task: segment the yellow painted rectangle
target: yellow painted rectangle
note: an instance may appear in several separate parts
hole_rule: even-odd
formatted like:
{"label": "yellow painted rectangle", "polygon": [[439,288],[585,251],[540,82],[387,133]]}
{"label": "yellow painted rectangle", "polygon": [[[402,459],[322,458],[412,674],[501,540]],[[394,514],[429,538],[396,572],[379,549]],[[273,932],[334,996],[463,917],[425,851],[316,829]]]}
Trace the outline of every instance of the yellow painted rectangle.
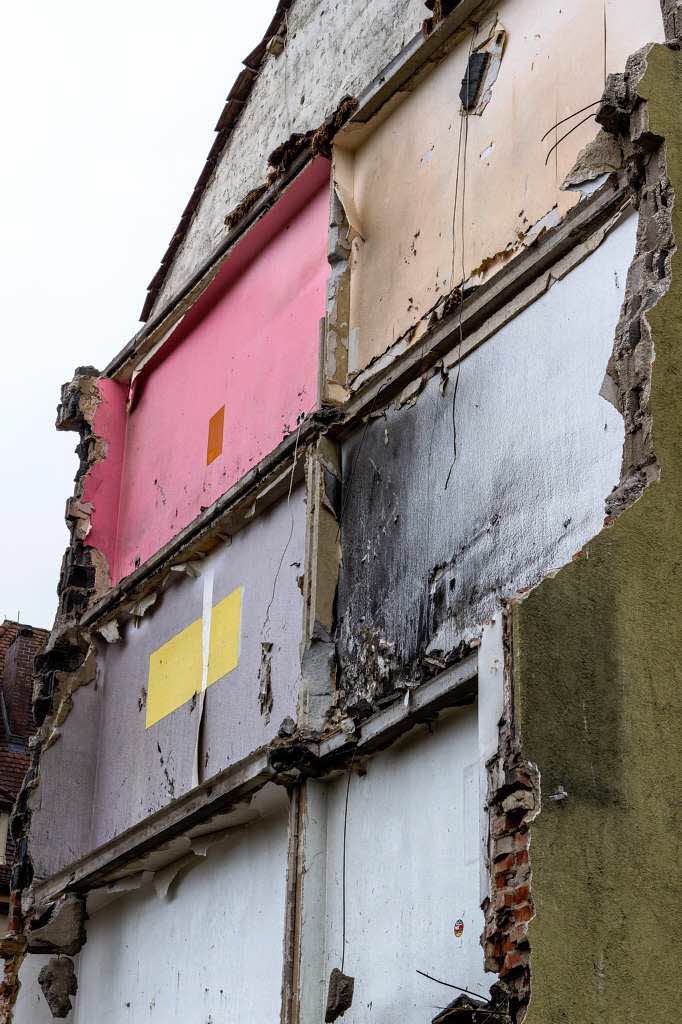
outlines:
{"label": "yellow painted rectangle", "polygon": [[207,685],[212,684],[236,668],[239,658],[240,624],[241,617],[242,587],[238,587],[213,607],[211,622],[208,666]]}
{"label": "yellow painted rectangle", "polygon": [[148,680],[146,714],[146,724],[147,728],[181,706],[201,689],[202,669],[202,620],[198,619],[150,654]]}
{"label": "yellow painted rectangle", "polygon": [[223,448],[225,406],[223,405],[209,420],[207,451],[207,465],[211,464],[222,452]]}

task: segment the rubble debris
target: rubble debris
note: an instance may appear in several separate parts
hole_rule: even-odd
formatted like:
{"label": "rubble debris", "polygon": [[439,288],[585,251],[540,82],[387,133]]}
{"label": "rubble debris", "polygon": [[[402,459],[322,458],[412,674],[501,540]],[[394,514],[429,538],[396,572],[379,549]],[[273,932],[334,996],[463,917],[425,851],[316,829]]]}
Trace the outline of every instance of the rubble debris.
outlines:
{"label": "rubble debris", "polygon": [[333,968],[330,975],[325,1016],[325,1024],[331,1024],[344,1014],[350,1008],[353,999],[354,985],[354,977],[347,976],[338,968]]}
{"label": "rubble debris", "polygon": [[490,986],[490,1000],[480,999],[468,993],[462,993],[433,1018],[432,1024],[502,1024],[509,1021],[508,1005],[509,997],[506,986],[499,982]]}
{"label": "rubble debris", "polygon": [[560,186],[562,190],[575,189],[604,175],[613,173],[622,169],[624,161],[624,156],[622,148],[617,138],[601,129],[596,137],[585,147],[580,152],[573,167]]}
{"label": "rubble debris", "polygon": [[49,1007],[53,1017],[62,1019],[68,1016],[72,1008],[70,996],[75,996],[77,992],[77,981],[73,961],[67,957],[52,958],[51,960],[39,971],[38,982]]}
{"label": "rubble debris", "polygon": [[251,211],[274,183],[278,181],[290,168],[298,156],[309,147],[312,157],[321,156],[331,160],[331,144],[334,136],[357,108],[358,102],[356,98],[349,96],[344,96],[334,112],[328,115],[318,128],[302,133],[292,133],[290,137],[274,149],[268,158],[268,173],[266,182],[252,189],[244,198],[225,218],[225,225],[232,231]]}
{"label": "rubble debris", "polygon": [[268,190],[268,184],[264,183],[250,190],[243,199],[225,218],[225,224],[229,230],[233,230],[248,214]]}
{"label": "rubble debris", "polygon": [[607,521],[631,505],[660,474],[653,446],[651,413],[649,407],[654,347],[646,314],[669,289],[671,270],[671,256],[675,249],[672,225],[674,193],[667,171],[665,146],[649,129],[646,105],[638,95],[638,85],[646,69],[648,48],[628,58],[625,74],[609,76],[596,119],[608,133],[615,137],[623,152],[625,169],[639,215],[635,254],[626,279],[625,294],[613,351],[606,371],[612,383],[602,388],[602,394],[614,402],[626,421],[621,480],[606,502]]}
{"label": "rubble debris", "polygon": [[423,21],[422,30],[427,37],[436,28],[438,24],[458,7],[462,0],[425,0],[425,7],[432,12],[432,16]]}
{"label": "rubble debris", "polygon": [[269,722],[273,704],[272,677],[272,656],[273,644],[270,642],[262,642],[261,647],[261,661],[259,671],[259,704],[261,716],[264,716],[266,723]]}
{"label": "rubble debris", "polygon": [[530,825],[540,811],[540,778],[536,767],[525,760],[519,747],[513,722],[511,708],[508,704],[501,722],[498,752],[488,763],[489,860],[490,894],[482,903],[485,919],[485,928],[481,939],[486,970],[496,973],[509,995],[509,1012],[513,1022],[522,1019],[530,997],[530,947],[527,934],[529,922],[535,913],[531,892]]}
{"label": "rubble debris", "polygon": [[67,503],[66,518],[71,534],[71,542],[62,564],[59,592],[59,613],[69,616],[81,614],[94,596],[98,596],[111,586],[110,571],[102,552],[83,543],[91,530],[92,503],[83,501],[85,480],[94,465],[106,457],[106,442],[94,433],[95,416],[102,398],[97,383],[99,373],[94,367],[86,366],[77,368],[71,381],[62,386],[60,403],[57,410],[56,429],[62,431],[76,431],[79,435],[79,442],[76,448],[79,464],[76,475],[74,495]]}
{"label": "rubble debris", "polygon": [[65,894],[58,898],[56,902],[44,908],[37,908],[30,921],[27,933],[28,950],[32,953],[47,952],[56,952],[72,957],[79,952],[86,940],[85,929],[85,902],[83,897],[73,894]]}
{"label": "rubble debris", "polygon": [[291,717],[287,716],[282,722],[278,730],[278,737],[285,738],[291,737],[295,734],[296,728],[296,724]]}

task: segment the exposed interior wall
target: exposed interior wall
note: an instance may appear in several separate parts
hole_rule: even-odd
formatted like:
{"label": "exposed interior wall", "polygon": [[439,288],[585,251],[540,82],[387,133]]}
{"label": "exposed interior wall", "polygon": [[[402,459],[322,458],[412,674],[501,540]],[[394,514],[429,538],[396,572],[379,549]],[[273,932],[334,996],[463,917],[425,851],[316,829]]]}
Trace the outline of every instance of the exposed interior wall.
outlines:
{"label": "exposed interior wall", "polygon": [[[632,92],[649,103],[635,110],[629,130],[634,138],[640,208],[638,247],[628,280],[628,312],[641,331],[624,328],[623,347],[614,354],[614,375],[622,380],[630,359],[639,370],[640,383],[623,394],[629,416],[637,402],[642,403],[633,428],[648,431],[660,472],[639,497],[582,550],[581,556],[513,607],[513,676],[517,726],[524,756],[536,764],[541,776],[542,808],[532,827],[531,852],[535,917],[530,926],[532,985],[527,1024],[560,1019],[669,1022],[678,1002],[680,935],[672,908],[680,905],[679,734],[681,681],[679,664],[681,580],[677,557],[682,496],[680,405],[682,302],[680,240],[682,236],[682,140],[678,116],[682,69],[680,54],[658,45],[643,57],[644,78],[635,63],[635,86],[616,83],[623,97]],[[624,479],[633,470],[624,459]]]}
{"label": "exposed interior wall", "polygon": [[592,254],[461,362],[454,406],[458,454],[453,463],[453,402],[457,365],[445,377],[439,372],[423,386],[374,416],[342,448],[342,460],[346,502],[342,528],[343,563],[339,583],[339,653],[346,701],[378,698],[402,679],[418,679],[479,632],[481,623],[492,616],[499,601],[535,583],[570,559],[603,526],[604,500],[619,480],[624,422],[614,407],[600,396],[635,242],[636,218],[629,215]]}
{"label": "exposed interior wall", "polygon": [[420,29],[427,12],[423,0],[350,0],[340,5],[316,0],[296,0],[288,11],[283,52],[267,54],[244,109],[201,200],[196,213],[153,308],[153,313],[162,308],[191,276],[204,259],[212,254],[226,232],[225,218],[251,190],[266,180],[268,155],[293,134],[316,129],[346,95],[356,96]]}
{"label": "exposed interior wall", "polygon": [[[559,189],[579,152],[597,131],[592,117],[556,148],[546,166],[545,157],[553,143],[597,107],[559,126],[542,142],[542,137],[554,124],[600,98],[604,85],[604,58],[609,72],[621,70],[628,55],[645,42],[664,38],[659,0],[638,2],[635,18],[631,4],[618,0],[603,4],[587,0],[562,5],[548,4],[542,0],[502,0],[496,5],[484,5],[478,33],[467,30],[447,58],[404,99],[337,171],[337,178],[354,208],[347,211],[355,229],[351,274],[349,352],[349,372],[359,371],[407,333],[462,280],[476,286],[579,201],[580,192]],[[496,19],[506,34],[499,71],[485,109],[462,119],[459,94],[470,50],[483,45]],[[359,141],[350,124],[336,143],[353,149]]]}
{"label": "exposed interior wall", "polygon": [[[58,739],[42,753],[41,782],[32,800],[31,854],[37,875],[44,878],[165,806],[199,783],[273,739],[284,718],[295,719],[301,674],[300,651],[304,602],[298,580],[303,566],[306,514],[303,489],[299,487],[291,495],[204,559],[173,575],[175,581],[140,618],[128,624],[120,640],[110,643],[99,639],[97,679],[74,693],[71,713]],[[165,668],[155,684],[172,690],[179,685],[186,699],[159,719],[149,723],[150,657],[165,647]],[[240,591],[240,610],[238,618],[224,630],[215,612],[234,591]],[[209,674],[211,659],[227,645],[236,653],[236,664],[217,662],[217,672]],[[187,641],[178,651],[166,646],[183,634]]]}
{"label": "exposed interior wall", "polygon": [[350,790],[347,772],[328,784],[311,783],[306,826],[307,849],[304,870],[304,928],[320,927],[317,947],[312,939],[303,961],[303,1024],[321,1020],[331,968],[341,967],[343,927],[343,869],[344,819],[346,823],[346,947],[343,972],[355,977],[354,1003],[343,1019],[348,1022],[398,1019],[418,1023],[436,1016],[436,1006],[450,1002],[446,992],[415,972],[422,970],[487,995],[492,978],[484,975],[479,937],[483,921],[479,903],[479,755],[476,705],[442,715],[431,727],[415,730],[409,737],[351,770]]}
{"label": "exposed interior wall", "polygon": [[[50,955],[37,954],[26,957],[23,961],[19,973],[20,987],[14,1011],[14,1020],[19,1024],[53,1024],[54,1018],[42,993],[38,980],[38,976],[42,968],[48,964],[51,959]],[[76,1018],[73,1008],[63,1019],[68,1024],[74,1024]]]}
{"label": "exposed interior wall", "polygon": [[63,729],[58,742],[44,750],[41,757],[40,785],[32,788],[29,797],[31,816],[29,848],[34,870],[38,878],[46,877],[54,871],[80,857],[90,846],[93,806],[96,781],[96,770],[100,738],[100,723],[102,694],[93,681],[89,685],[78,689],[74,695],[67,728]]}
{"label": "exposed interior wall", "polygon": [[[87,940],[77,961],[78,990],[72,1012],[66,1019],[74,1024],[90,1024],[94,1019],[107,1024],[127,1024],[131,1021],[167,1021],[278,1020],[282,977],[284,913],[288,841],[286,795],[281,808],[270,817],[230,834],[178,874],[165,895],[151,884],[120,897],[97,911],[90,910]],[[22,987],[14,1014],[14,1024],[41,1024],[52,1019],[36,983],[37,969],[47,958],[30,954],[21,967]]]}
{"label": "exposed interior wall", "polygon": [[83,488],[83,503],[92,509],[90,520],[90,528],[85,538],[85,544],[103,553],[112,578],[114,573],[119,502],[125,443],[127,388],[119,382],[100,377],[97,382],[99,400],[94,415],[92,427],[95,443],[104,446],[104,457],[93,464],[84,479]]}
{"label": "exposed interior wall", "polygon": [[323,183],[317,178],[317,191],[285,227],[234,277],[229,259],[205,300],[195,307],[162,350],[134,382],[128,421],[119,513],[115,581],[127,575],[189,523],[297,427],[300,418],[315,407],[317,400],[319,321],[323,314],[328,270],[327,255],[328,194],[326,164],[322,161]]}

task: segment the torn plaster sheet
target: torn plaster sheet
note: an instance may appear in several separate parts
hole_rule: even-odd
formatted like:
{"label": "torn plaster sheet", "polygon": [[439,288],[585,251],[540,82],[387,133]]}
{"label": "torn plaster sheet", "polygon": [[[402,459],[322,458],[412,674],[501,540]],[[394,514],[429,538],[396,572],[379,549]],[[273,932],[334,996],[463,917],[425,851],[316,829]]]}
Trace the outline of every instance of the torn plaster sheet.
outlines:
{"label": "torn plaster sheet", "polygon": [[201,773],[200,762],[200,751],[201,735],[205,710],[205,695],[208,682],[208,673],[213,602],[214,568],[213,564],[209,563],[206,567],[203,576],[202,635],[202,664],[201,687],[197,703],[196,730],[192,774],[192,782],[194,787],[199,786]]}
{"label": "torn plaster sheet", "polygon": [[264,820],[274,814],[283,813],[288,810],[288,800],[286,792],[281,786],[274,784],[268,784],[252,795],[245,798],[237,804],[228,812],[219,815],[213,816],[190,830],[187,834],[190,840],[199,839],[206,835],[232,830],[251,825],[260,820]]}
{"label": "torn plaster sheet", "polygon": [[153,883],[156,894],[159,899],[167,899],[170,888],[182,872],[192,867],[196,866],[198,858],[192,850],[190,853],[154,874],[153,879]]}
{"label": "torn plaster sheet", "polygon": [[86,898],[86,904],[88,917],[97,912],[117,899],[123,894],[137,890],[151,883],[154,876],[153,871],[145,870],[100,887],[96,888],[89,891]]}
{"label": "torn plaster sheet", "polygon": [[609,180],[610,173],[604,173],[596,177],[578,184],[570,184],[565,186],[567,190],[579,192],[582,198],[586,198],[592,195],[596,192]]}
{"label": "torn plaster sheet", "polygon": [[145,367],[156,355],[180,326],[185,317],[182,313],[172,324],[169,328],[162,333],[160,337],[145,353],[136,363],[131,375],[129,389],[129,403],[131,397],[134,393],[134,386],[138,377]]}
{"label": "torn plaster sheet", "polygon": [[474,52],[488,54],[489,58],[483,81],[479,91],[479,96],[475,106],[469,113],[481,116],[491,99],[493,87],[498,77],[506,42],[506,31],[501,23],[494,18],[482,31],[483,40],[476,43]]}
{"label": "torn plaster sheet", "polygon": [[107,643],[115,643],[121,641],[121,635],[118,621],[115,619],[111,619],[98,628],[97,632],[100,634]]}
{"label": "torn plaster sheet", "polygon": [[191,852],[191,841],[188,835],[181,835],[161,844],[155,848],[130,861],[123,866],[105,876],[106,884],[113,884],[133,876],[137,876],[144,872],[158,873],[179,860]]}
{"label": "torn plaster sheet", "polygon": [[202,562],[198,559],[195,559],[179,563],[171,566],[171,572],[179,573],[183,573],[189,576],[196,578],[201,574],[201,568]]}
{"label": "torn plaster sheet", "polygon": [[224,842],[248,830],[248,825],[244,824],[204,835],[191,840],[191,848],[193,853],[198,857],[206,857],[210,849],[214,846]]}
{"label": "torn plaster sheet", "polygon": [[333,148],[333,177],[335,191],[343,207],[349,225],[348,236],[348,241],[352,243],[357,238],[362,241],[365,237],[354,195],[354,152],[338,147]]}
{"label": "torn plaster sheet", "polygon": [[139,621],[156,602],[158,598],[158,592],[152,592],[147,594],[138,601],[128,606],[128,611],[135,620],[137,625]]}

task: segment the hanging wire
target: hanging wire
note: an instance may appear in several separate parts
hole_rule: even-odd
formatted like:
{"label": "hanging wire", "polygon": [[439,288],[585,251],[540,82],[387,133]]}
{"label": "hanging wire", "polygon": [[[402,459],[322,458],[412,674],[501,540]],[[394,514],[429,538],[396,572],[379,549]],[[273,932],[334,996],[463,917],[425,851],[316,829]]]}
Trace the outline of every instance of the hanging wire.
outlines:
{"label": "hanging wire", "polygon": [[490,1006],[491,999],[462,987],[439,979],[417,968],[416,973],[443,986],[465,993],[481,1000]]}
{"label": "hanging wire", "polygon": [[569,121],[574,117],[581,113],[582,113],[601,103],[601,99],[597,100],[570,114],[558,121],[549,128],[541,138],[540,142],[543,142],[556,128]]}
{"label": "hanging wire", "polygon": [[[460,123],[454,205],[453,210],[453,233],[452,268],[451,284],[454,284],[454,267],[457,201],[459,186],[462,131],[464,136],[462,171],[461,238],[460,246],[461,252],[461,277],[459,301],[459,333],[457,367],[453,391],[452,406],[453,457],[447,476],[444,489],[447,490],[457,457],[456,402],[461,366],[461,352],[463,337],[462,321],[463,309],[463,290],[465,274],[465,258],[464,254],[465,234],[466,165],[468,134],[468,122],[469,114],[468,109],[464,106],[464,113]],[[475,25],[471,37],[467,62],[466,83],[466,96],[469,97],[470,71],[471,56],[479,25]]]}
{"label": "hanging wire", "polygon": [[582,125],[595,116],[595,113],[591,113],[582,119],[554,143],[548,152],[545,161],[545,165],[546,167],[551,155],[563,141]]}

